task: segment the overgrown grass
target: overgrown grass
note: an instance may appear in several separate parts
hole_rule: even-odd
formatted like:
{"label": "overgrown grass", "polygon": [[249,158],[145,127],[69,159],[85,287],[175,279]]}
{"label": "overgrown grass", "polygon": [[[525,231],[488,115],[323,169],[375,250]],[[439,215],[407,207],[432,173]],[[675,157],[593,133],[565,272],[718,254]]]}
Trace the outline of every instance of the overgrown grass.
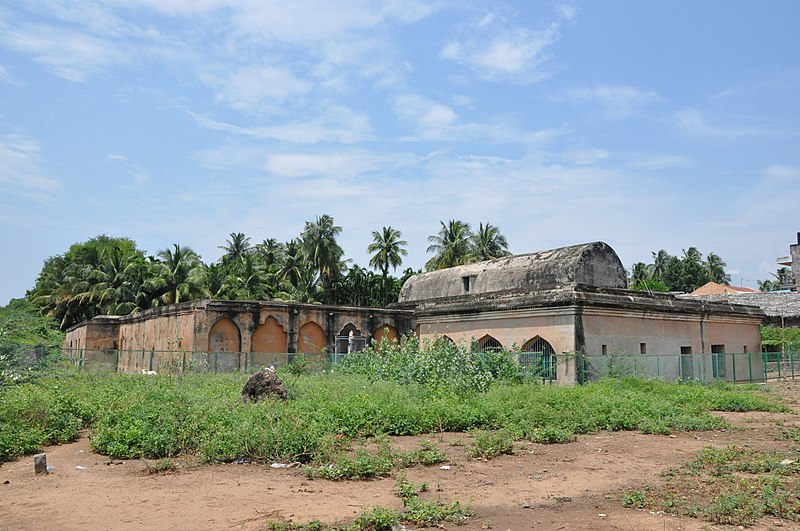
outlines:
{"label": "overgrown grass", "polygon": [[766,515],[800,522],[800,465],[794,458],[775,452],[730,446],[723,448],[707,447],[694,459],[680,468],[668,470],[664,475],[668,478],[665,484],[644,492],[636,490],[623,492],[623,503],[627,506],[652,509],[704,518],[718,524],[748,526]]}
{"label": "overgrown grass", "polygon": [[402,500],[403,510],[378,506],[364,511],[350,524],[340,522],[329,524],[316,520],[303,524],[272,521],[267,522],[267,528],[272,531],[389,531],[403,527],[399,524],[404,523],[425,527],[439,527],[446,528],[443,523],[463,524],[474,514],[469,504],[464,504],[457,500],[453,501],[437,499],[423,499],[420,494],[428,491],[427,483],[417,484],[408,481],[402,473],[395,484],[395,494]]}
{"label": "overgrown grass", "polygon": [[83,426],[93,428],[91,444],[94,450],[112,457],[159,459],[192,453],[205,462],[231,461],[241,458],[258,462],[292,462],[328,464],[343,441],[387,435],[414,435],[439,432],[500,431],[509,442],[521,438],[546,443],[571,441],[575,435],[603,430],[642,430],[651,433],[668,433],[675,430],[725,429],[725,421],[708,413],[713,410],[784,410],[774,398],[725,384],[675,384],[639,379],[604,380],[574,387],[553,387],[532,382],[516,383],[497,381],[485,391],[470,397],[417,383],[378,380],[358,374],[322,374],[299,376],[287,401],[266,400],[256,404],[240,402],[240,392],[247,376],[239,374],[203,374],[150,376],[62,372],[0,390],[0,461],[36,451],[40,446],[72,440]]}

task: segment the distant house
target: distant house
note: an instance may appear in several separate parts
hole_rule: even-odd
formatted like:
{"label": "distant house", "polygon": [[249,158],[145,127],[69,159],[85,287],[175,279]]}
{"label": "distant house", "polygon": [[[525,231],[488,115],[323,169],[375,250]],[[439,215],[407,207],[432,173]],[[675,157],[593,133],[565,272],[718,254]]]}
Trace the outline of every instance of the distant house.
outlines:
{"label": "distant house", "polygon": [[780,284],[780,289],[788,289],[794,292],[800,291],[800,231],[797,234],[797,243],[790,245],[790,255],[778,258],[777,261],[778,265],[790,268],[789,274],[778,279]]}
{"label": "distant house", "polygon": [[709,282],[689,294],[691,295],[725,295],[735,293],[758,293],[758,290],[752,288],[724,285],[713,282]]}

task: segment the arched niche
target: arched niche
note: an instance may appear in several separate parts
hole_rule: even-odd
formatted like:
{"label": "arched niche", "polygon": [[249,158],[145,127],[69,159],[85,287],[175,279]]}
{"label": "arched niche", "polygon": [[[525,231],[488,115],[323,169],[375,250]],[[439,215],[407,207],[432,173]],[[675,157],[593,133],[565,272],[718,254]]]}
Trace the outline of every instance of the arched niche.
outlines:
{"label": "arched niche", "polygon": [[373,332],[373,338],[376,351],[379,350],[383,339],[386,339],[391,344],[399,344],[400,340],[400,335],[396,329],[392,325],[384,324]]}
{"label": "arched niche", "polygon": [[250,352],[269,353],[285,353],[288,349],[288,335],[274,316],[268,316],[266,320],[262,324],[257,327],[252,336]]}
{"label": "arched niche", "polygon": [[209,352],[239,352],[241,349],[241,334],[239,328],[230,318],[223,317],[214,323],[209,332]]}
{"label": "arched niche", "polygon": [[298,332],[297,343],[297,352],[308,354],[320,354],[326,346],[325,334],[322,328],[317,324],[313,322],[308,322],[301,327]]}
{"label": "arched niche", "polygon": [[480,339],[477,343],[475,351],[477,352],[496,351],[500,351],[504,350],[503,345],[495,338],[487,334]]}

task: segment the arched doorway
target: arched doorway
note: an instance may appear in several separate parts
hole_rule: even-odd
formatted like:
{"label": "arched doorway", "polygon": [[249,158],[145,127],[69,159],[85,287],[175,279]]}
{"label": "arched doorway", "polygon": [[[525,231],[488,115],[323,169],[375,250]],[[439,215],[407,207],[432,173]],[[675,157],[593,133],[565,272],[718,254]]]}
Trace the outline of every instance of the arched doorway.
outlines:
{"label": "arched doorway", "polygon": [[367,341],[360,330],[353,323],[349,323],[340,330],[335,339],[334,354],[332,361],[336,364],[344,355],[365,349],[367,345]]}
{"label": "arched doorway", "polygon": [[521,365],[527,368],[536,375],[544,379],[551,380],[556,380],[556,364],[557,360],[554,349],[549,342],[539,336],[535,336],[524,344],[520,353],[519,361]]}

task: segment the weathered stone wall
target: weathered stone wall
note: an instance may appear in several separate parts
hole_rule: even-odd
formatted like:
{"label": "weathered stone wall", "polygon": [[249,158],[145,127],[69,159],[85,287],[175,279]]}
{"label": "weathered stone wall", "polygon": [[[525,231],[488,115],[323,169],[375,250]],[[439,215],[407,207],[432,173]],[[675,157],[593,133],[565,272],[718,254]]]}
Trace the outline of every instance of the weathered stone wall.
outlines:
{"label": "weathered stone wall", "polygon": [[471,342],[485,340],[487,336],[491,336],[507,349],[520,348],[528,342],[538,337],[547,341],[556,353],[570,352],[575,350],[575,307],[564,307],[555,309],[542,308],[522,309],[513,312],[501,311],[486,311],[466,316],[458,313],[421,317],[419,321],[419,335],[423,344],[432,342],[437,338],[446,337],[459,344],[469,346]]}
{"label": "weathered stone wall", "polygon": [[[391,339],[414,332],[415,320],[411,311],[272,302],[236,301],[193,301],[176,305],[165,306],[124,317],[98,317],[70,329],[65,336],[64,346],[83,349],[119,349],[118,367],[122,371],[160,370],[167,366],[207,366],[217,371],[243,370],[255,366],[287,363],[289,354],[300,353],[318,355],[324,352],[334,352],[336,336],[347,336],[351,329],[355,336],[364,336],[368,343],[385,335]],[[244,353],[239,356],[196,354],[196,353]],[[108,359],[108,353],[97,353],[104,359]]]}
{"label": "weathered stone wall", "polygon": [[625,270],[619,258],[612,248],[603,242],[590,243],[534,253],[518,255],[415,275],[406,282],[401,291],[399,300],[400,304],[468,295],[483,295],[499,293],[525,293],[581,284],[598,287],[625,288],[627,283]]}

